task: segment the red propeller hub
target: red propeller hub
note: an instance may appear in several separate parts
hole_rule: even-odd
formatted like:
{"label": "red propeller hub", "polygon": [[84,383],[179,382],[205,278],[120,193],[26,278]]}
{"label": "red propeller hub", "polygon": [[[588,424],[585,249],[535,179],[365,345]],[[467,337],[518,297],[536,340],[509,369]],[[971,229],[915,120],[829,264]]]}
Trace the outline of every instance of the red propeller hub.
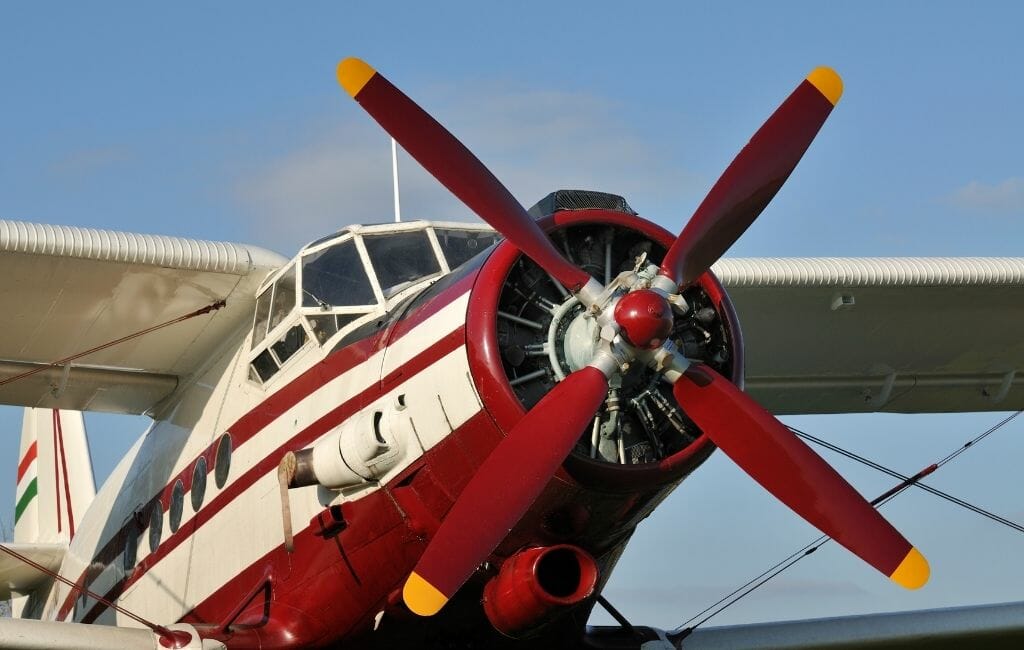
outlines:
{"label": "red propeller hub", "polygon": [[631,292],[619,300],[615,308],[614,316],[624,336],[632,345],[642,348],[652,349],[661,346],[672,331],[673,319],[671,308],[663,296],[654,291],[645,289]]}

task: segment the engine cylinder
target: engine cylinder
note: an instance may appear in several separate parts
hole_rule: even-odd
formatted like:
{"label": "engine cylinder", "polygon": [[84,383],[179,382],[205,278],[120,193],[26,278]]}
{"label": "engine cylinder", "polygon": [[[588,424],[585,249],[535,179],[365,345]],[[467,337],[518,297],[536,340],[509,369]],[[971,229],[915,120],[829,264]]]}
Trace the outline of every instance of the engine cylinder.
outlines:
{"label": "engine cylinder", "polygon": [[506,560],[498,574],[486,584],[483,596],[484,611],[492,625],[502,634],[514,638],[526,636],[593,595],[598,577],[598,568],[592,556],[581,548],[571,545],[557,545],[545,547],[535,547],[522,550]]}

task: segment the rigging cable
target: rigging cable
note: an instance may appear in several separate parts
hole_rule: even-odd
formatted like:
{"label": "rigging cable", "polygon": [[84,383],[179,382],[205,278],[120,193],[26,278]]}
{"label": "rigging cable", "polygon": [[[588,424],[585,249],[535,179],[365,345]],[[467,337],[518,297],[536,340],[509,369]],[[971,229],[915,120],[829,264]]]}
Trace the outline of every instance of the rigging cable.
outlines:
{"label": "rigging cable", "polygon": [[99,351],[118,345],[122,343],[188,319],[218,310],[227,305],[226,301],[222,299],[194,311],[150,327],[102,344],[89,349],[46,364],[41,364],[34,368],[7,378],[0,381],[0,387],[28,377],[52,368],[64,366],[70,362]]}
{"label": "rigging cable", "polygon": [[185,641],[191,640],[191,636],[179,630],[172,630],[164,626],[154,623],[123,608],[81,585],[75,583],[7,546],[6,544],[0,544],[0,550],[40,572],[66,585],[72,590],[88,596],[109,608],[128,617],[146,627],[158,635],[162,640],[172,644],[165,647],[183,647],[179,645],[183,634],[188,637]]}
{"label": "rigging cable", "polygon": [[[1016,411],[961,446],[937,462],[926,467],[911,477],[906,477],[882,465],[787,425],[794,434],[896,478],[900,479],[900,483],[869,502],[877,509],[912,485],[916,486],[951,502],[1020,532],[1024,532],[1023,526],[941,491],[921,483],[920,480],[956,458],[968,449],[1011,421],[1024,411]],[[680,640],[692,633],[695,629],[754,591],[808,555],[812,554],[831,539],[827,534],[816,539],[759,574],[687,620],[672,633],[673,640]],[[686,625],[703,616],[698,622],[688,627]]]}

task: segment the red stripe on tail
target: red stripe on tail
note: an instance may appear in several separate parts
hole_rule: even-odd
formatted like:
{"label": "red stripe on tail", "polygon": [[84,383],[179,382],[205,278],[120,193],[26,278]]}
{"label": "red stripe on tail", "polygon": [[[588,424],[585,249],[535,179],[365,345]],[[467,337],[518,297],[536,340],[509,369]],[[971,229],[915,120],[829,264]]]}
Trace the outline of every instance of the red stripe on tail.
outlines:
{"label": "red stripe on tail", "polygon": [[29,466],[37,457],[37,442],[33,440],[25,455],[20,461],[17,472],[17,482],[20,483]]}

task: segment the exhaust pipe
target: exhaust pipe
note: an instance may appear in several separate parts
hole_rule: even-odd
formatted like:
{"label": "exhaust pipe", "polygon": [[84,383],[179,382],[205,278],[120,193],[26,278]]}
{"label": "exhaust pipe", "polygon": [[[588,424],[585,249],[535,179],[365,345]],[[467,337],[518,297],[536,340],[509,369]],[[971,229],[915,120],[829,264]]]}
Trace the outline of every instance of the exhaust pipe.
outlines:
{"label": "exhaust pipe", "polygon": [[598,577],[597,565],[592,556],[581,548],[571,545],[556,545],[545,547],[535,547],[522,550],[506,560],[497,575],[488,582],[484,589],[483,598],[484,611],[494,628],[506,636],[517,638],[528,635],[593,595]]}

